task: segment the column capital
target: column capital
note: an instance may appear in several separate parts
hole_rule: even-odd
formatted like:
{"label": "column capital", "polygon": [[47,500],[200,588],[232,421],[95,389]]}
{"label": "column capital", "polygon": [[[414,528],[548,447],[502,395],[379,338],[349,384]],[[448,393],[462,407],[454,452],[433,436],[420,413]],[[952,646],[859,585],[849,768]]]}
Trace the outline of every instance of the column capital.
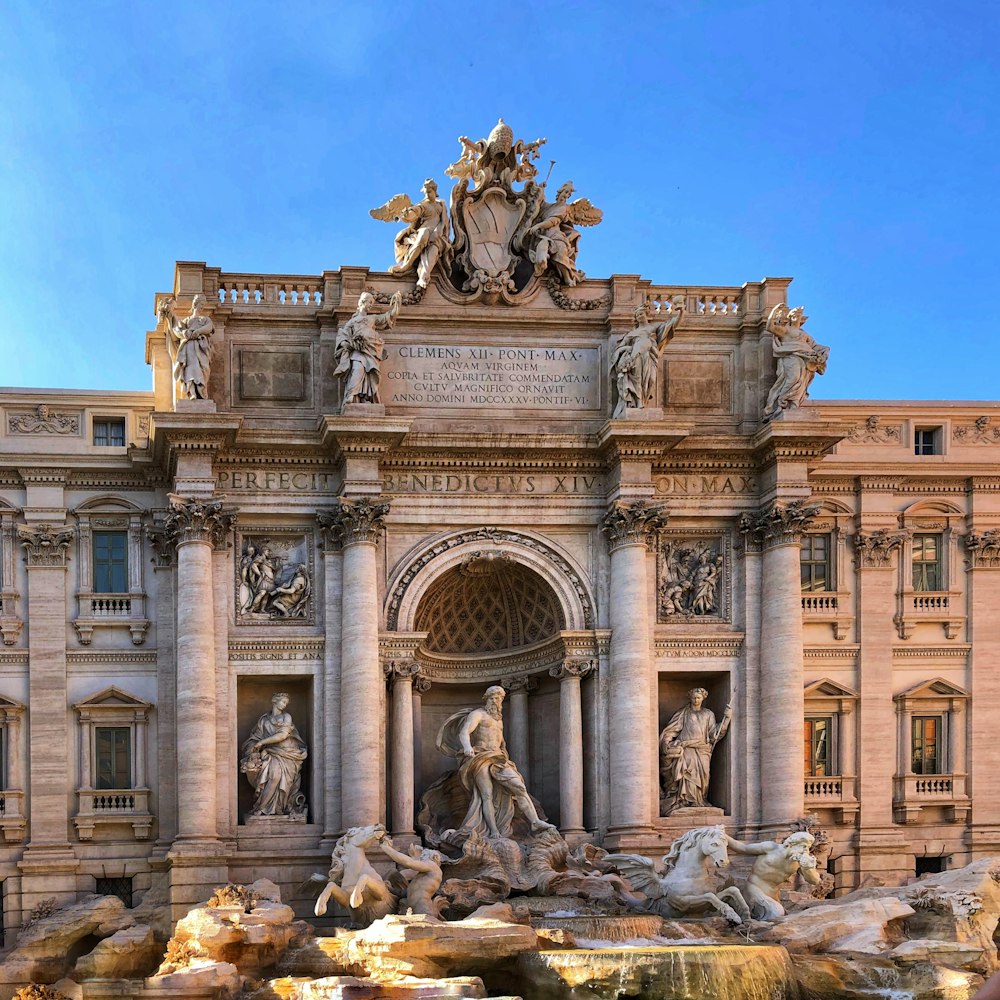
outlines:
{"label": "column capital", "polygon": [[990,529],[981,534],[974,532],[970,532],[962,537],[968,554],[967,565],[969,569],[988,568],[1000,568],[1000,529]]}
{"label": "column capital", "polygon": [[595,671],[597,667],[596,661],[589,659],[568,659],[549,669],[549,675],[561,681],[572,678],[583,679]]}
{"label": "column capital", "polygon": [[745,543],[748,549],[756,550],[797,542],[814,517],[819,513],[819,504],[810,504],[802,500],[796,500],[785,503],[776,502],[740,516],[739,529],[744,536]]}
{"label": "column capital", "polygon": [[383,670],[386,677],[391,683],[397,680],[411,681],[420,674],[421,670],[420,664],[415,659],[398,659],[383,662]]}
{"label": "column capital", "polygon": [[17,526],[17,535],[22,546],[25,550],[29,567],[41,566],[64,567],[67,561],[69,548],[74,538],[74,529],[69,525],[54,525],[42,522]]}
{"label": "column capital", "polygon": [[887,529],[878,529],[870,533],[858,532],[853,536],[855,551],[856,569],[889,568],[891,564],[891,556],[893,552],[898,551],[910,536],[910,532],[905,530],[893,532]]}
{"label": "column capital", "polygon": [[155,568],[160,569],[170,568],[175,562],[175,550],[173,537],[169,534],[166,525],[161,523],[146,526],[145,533],[153,551]]}
{"label": "column capital", "polygon": [[362,497],[355,500],[342,497],[338,499],[340,504],[338,509],[318,514],[317,519],[326,536],[329,544],[334,544],[337,538],[343,546],[358,543],[375,544],[384,528],[384,518],[389,513],[390,503],[387,499],[374,501],[367,497]]}
{"label": "column capital", "polygon": [[167,538],[176,546],[189,542],[205,542],[218,549],[225,544],[228,534],[237,520],[237,513],[231,509],[223,507],[224,502],[221,497],[185,497],[168,493],[169,508],[164,521],[164,527]]}
{"label": "column capital", "polygon": [[431,680],[421,674],[417,674],[413,679],[413,689],[415,694],[421,695],[425,694],[431,689],[432,685]]}
{"label": "column capital", "polygon": [[511,693],[523,690],[528,693],[538,688],[538,682],[537,678],[531,675],[506,678],[501,681],[501,685],[507,692]]}
{"label": "column capital", "polygon": [[664,506],[641,500],[630,503],[619,499],[610,506],[602,521],[602,529],[606,534],[610,553],[621,547],[629,545],[645,545],[651,532],[666,525],[667,521],[667,514]]}

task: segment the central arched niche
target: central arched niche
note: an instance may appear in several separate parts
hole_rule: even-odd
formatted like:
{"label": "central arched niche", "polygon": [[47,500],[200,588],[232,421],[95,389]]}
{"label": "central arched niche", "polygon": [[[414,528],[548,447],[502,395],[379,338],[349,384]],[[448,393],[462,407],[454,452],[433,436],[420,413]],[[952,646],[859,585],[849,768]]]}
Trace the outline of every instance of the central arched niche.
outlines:
{"label": "central arched niche", "polygon": [[[558,821],[559,785],[559,746],[552,722],[559,714],[559,683],[548,675],[546,664],[562,660],[560,633],[566,626],[565,612],[555,590],[540,574],[503,551],[474,552],[432,582],[419,600],[413,619],[416,632],[428,633],[417,654],[434,682],[422,701],[420,763],[417,773],[417,798],[441,774],[455,767],[457,762],[438,753],[435,744],[436,733],[447,718],[460,709],[479,705],[486,687],[506,677],[531,671],[535,681],[529,700],[529,761],[514,761],[527,773],[529,788],[552,820]],[[510,737],[508,714],[505,706],[505,730]]]}

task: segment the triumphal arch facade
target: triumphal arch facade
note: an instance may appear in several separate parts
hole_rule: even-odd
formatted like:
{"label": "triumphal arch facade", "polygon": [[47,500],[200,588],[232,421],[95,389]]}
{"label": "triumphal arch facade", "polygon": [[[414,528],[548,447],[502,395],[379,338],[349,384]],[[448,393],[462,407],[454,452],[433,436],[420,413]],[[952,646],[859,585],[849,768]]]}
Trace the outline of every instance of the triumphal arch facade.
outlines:
{"label": "triumphal arch facade", "polygon": [[421,837],[449,807],[446,778],[457,762],[439,747],[446,720],[501,686],[507,748],[539,810],[569,840],[655,855],[686,828],[717,823],[748,840],[811,823],[826,832],[830,870],[839,887],[957,863],[1000,850],[999,744],[988,721],[1000,708],[1000,475],[1000,405],[807,400],[829,361],[781,277],[729,287],[663,285],[637,275],[587,276],[578,268],[579,243],[599,238],[600,210],[565,182],[554,196],[536,168],[542,141],[521,142],[502,121],[484,140],[462,139],[447,201],[429,180],[418,202],[399,194],[371,215],[400,225],[388,271],[349,265],[310,276],[238,274],[180,261],[146,340],[152,392],[7,390],[0,399],[0,718],[3,728],[0,868],[8,927],[47,897],[65,900],[115,878],[139,891],[159,878],[179,909],[205,898],[205,887],[265,873],[289,888],[317,870],[344,829],[384,821],[398,842]]}

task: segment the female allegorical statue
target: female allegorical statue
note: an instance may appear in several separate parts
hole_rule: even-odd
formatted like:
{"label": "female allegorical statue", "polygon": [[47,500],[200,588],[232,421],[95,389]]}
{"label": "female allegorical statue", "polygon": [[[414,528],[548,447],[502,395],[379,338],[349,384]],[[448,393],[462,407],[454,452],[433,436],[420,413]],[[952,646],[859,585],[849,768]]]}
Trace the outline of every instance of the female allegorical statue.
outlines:
{"label": "female allegorical statue", "polygon": [[305,797],[300,791],[302,766],[309,753],[286,709],[289,701],[289,695],[283,692],[273,694],[271,710],[260,717],[250,735],[241,747],[240,768],[256,790],[249,816],[289,816],[293,818],[304,818],[306,813]]}

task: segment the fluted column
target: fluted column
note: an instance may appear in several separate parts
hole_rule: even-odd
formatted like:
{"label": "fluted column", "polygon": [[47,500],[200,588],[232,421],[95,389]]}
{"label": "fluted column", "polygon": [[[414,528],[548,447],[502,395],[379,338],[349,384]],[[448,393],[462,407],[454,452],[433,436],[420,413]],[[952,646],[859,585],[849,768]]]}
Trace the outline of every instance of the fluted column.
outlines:
{"label": "fluted column", "polygon": [[763,549],[760,650],[760,695],[762,708],[760,722],[761,822],[766,832],[775,832],[801,816],[804,808],[802,738],[804,711],[803,671],[803,638],[801,604],[800,541],[802,532],[819,508],[796,501],[788,503],[775,503],[741,518],[740,527],[747,539],[747,545]]}
{"label": "fluted column", "polygon": [[413,679],[419,672],[419,664],[413,660],[396,660],[386,664],[386,671],[391,687],[390,773],[391,783],[391,832],[395,835],[412,835],[414,830],[414,762],[413,721]]}
{"label": "fluted column", "polygon": [[528,707],[528,694],[537,688],[537,679],[530,676],[522,676],[507,679],[502,682],[503,686],[508,693],[508,720],[506,741],[509,755],[518,768],[524,779],[526,787],[530,787],[530,737]]}
{"label": "fluted column", "polygon": [[550,675],[560,680],[560,724],[559,728],[560,750],[559,786],[560,792],[560,829],[564,836],[583,833],[583,800],[584,794],[582,710],[581,681],[594,670],[594,662],[590,660],[570,659],[550,669]]}
{"label": "fluted column", "polygon": [[341,708],[342,822],[345,827],[362,826],[379,822],[381,811],[380,786],[382,728],[380,724],[383,677],[379,654],[379,611],[376,550],[389,506],[388,502],[374,502],[366,498],[351,501],[342,497],[339,518],[343,549],[342,647],[341,664]]}
{"label": "fluted column", "polygon": [[235,522],[237,514],[224,508],[220,498],[173,497],[165,521],[165,532],[175,545],[177,554],[176,719],[178,805],[177,840],[182,841],[211,841],[217,837],[216,752],[216,730],[217,720],[215,627],[212,558],[213,547],[222,543]]}
{"label": "fluted column", "polygon": [[655,732],[651,730],[650,629],[648,614],[648,584],[646,568],[646,540],[652,530],[666,523],[662,508],[638,502],[629,505],[620,500],[610,508],[603,522],[610,550],[610,663],[609,674],[611,831],[617,833],[649,828],[653,815],[652,757],[656,743]]}
{"label": "fluted column", "polygon": [[323,544],[325,591],[324,622],[325,635],[323,693],[324,738],[323,742],[324,764],[324,827],[323,840],[329,845],[335,842],[342,829],[341,758],[340,728],[341,724],[342,584],[343,579],[341,535],[338,513],[321,512],[316,516],[322,532]]}

